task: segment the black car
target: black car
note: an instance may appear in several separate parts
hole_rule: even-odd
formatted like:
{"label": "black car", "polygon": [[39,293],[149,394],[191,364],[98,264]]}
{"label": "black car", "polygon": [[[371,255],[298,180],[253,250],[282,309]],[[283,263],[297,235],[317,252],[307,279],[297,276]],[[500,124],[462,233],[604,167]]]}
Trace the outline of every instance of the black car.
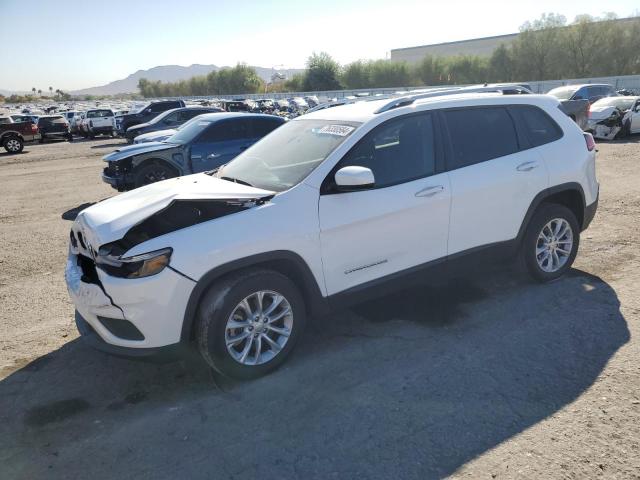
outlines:
{"label": "black car", "polygon": [[41,136],[40,143],[42,143],[47,139],[64,139],[71,141],[73,137],[72,136],[69,125],[65,118],[61,115],[49,115],[45,116],[39,116],[37,125]]}
{"label": "black car", "polygon": [[284,123],[284,119],[270,115],[243,113],[209,113],[194,119],[163,142],[150,142],[121,147],[102,159],[109,164],[103,171],[102,180],[119,191],[129,190],[158,181],[184,175],[212,170],[228,162],[266,135]]}
{"label": "black car", "polygon": [[185,107],[184,101],[180,100],[169,100],[163,101],[152,102],[136,113],[129,114],[116,117],[116,130],[119,135],[124,135],[127,129],[132,126],[147,122],[151,120],[161,113],[172,109]]}
{"label": "black car", "polygon": [[125,136],[128,142],[131,144],[136,136],[156,131],[177,128],[196,116],[207,113],[211,113],[222,112],[222,109],[215,107],[187,107],[168,110],[158,115],[150,121],[129,127],[125,132]]}

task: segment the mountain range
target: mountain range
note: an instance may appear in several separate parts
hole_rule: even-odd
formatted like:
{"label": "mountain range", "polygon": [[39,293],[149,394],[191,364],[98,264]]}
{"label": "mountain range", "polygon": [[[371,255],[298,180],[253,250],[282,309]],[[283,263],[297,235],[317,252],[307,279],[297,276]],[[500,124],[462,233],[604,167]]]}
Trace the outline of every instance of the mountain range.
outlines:
{"label": "mountain range", "polygon": [[[114,81],[104,85],[71,91],[69,93],[73,95],[114,95],[126,93],[136,93],[138,82],[142,77],[152,81],[172,82],[189,79],[194,76],[206,75],[212,71],[217,71],[226,67],[219,67],[215,65],[208,65],[194,64],[189,66],[169,65],[159,66],[144,70],[139,70],[123,79]],[[303,69],[282,69],[275,70],[271,68],[259,67],[253,67],[258,75],[266,82],[270,81],[272,74],[276,71],[288,78],[297,73],[303,72]],[[22,94],[31,92],[18,92],[0,89],[0,95],[8,96],[14,93]],[[48,93],[43,90],[43,94]]]}
{"label": "mountain range", "polygon": [[[123,79],[114,81],[102,86],[93,87],[68,92],[73,95],[114,95],[122,93],[134,93],[138,91],[137,86],[140,79],[145,78],[150,81],[173,82],[181,80],[185,80],[195,76],[205,75],[213,71],[217,71],[224,67],[219,67],[215,65],[208,65],[194,64],[187,67],[176,65],[157,66],[147,70],[139,70]],[[270,81],[271,76],[274,72],[272,68],[258,67],[254,67],[258,75],[265,81]],[[301,69],[276,70],[287,78],[295,74],[304,71]]]}

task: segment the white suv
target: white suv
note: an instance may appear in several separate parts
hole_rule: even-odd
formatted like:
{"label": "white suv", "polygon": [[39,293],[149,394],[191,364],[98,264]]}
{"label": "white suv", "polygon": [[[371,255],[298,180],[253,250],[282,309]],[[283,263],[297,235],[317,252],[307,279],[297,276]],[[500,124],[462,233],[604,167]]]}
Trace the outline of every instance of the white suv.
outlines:
{"label": "white suv", "polygon": [[550,282],[569,270],[578,251],[579,236],[595,215],[599,187],[595,175],[595,144],[558,107],[558,101],[549,96],[476,93],[451,95],[442,93],[361,102],[317,111],[286,123],[216,171],[167,180],[110,198],[80,212],[72,228],[66,278],[80,332],[98,348],[120,355],[147,356],[195,344],[210,366],[231,377],[252,378],[272,370],[285,359],[300,338],[308,315],[318,314],[431,277],[480,258],[491,261],[520,256],[535,279]]}

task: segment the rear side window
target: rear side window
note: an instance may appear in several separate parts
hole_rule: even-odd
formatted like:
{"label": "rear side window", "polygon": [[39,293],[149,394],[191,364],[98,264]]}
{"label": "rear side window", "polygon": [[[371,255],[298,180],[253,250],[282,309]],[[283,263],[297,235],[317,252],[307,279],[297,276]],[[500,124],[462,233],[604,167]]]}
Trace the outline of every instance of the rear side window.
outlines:
{"label": "rear side window", "polygon": [[563,133],[561,129],[551,117],[541,109],[537,107],[528,105],[521,106],[511,106],[511,112],[519,118],[521,126],[531,146],[535,147],[556,141],[562,137]]}
{"label": "rear side window", "polygon": [[376,189],[406,182],[431,175],[435,173],[435,153],[433,119],[432,114],[421,114],[389,121],[378,127],[368,134],[345,156],[336,169],[348,166],[361,166],[371,169],[374,175]]}
{"label": "rear side window", "polygon": [[486,108],[475,108],[460,110],[447,110],[443,111],[450,137],[452,156],[448,166],[449,170],[461,168],[517,152],[519,148],[515,126],[507,110],[502,107],[488,107]]}
{"label": "rear side window", "polygon": [[205,132],[201,136],[198,140],[198,143],[210,143],[236,140],[249,138],[248,119],[234,119],[220,122],[216,122],[209,126]]}

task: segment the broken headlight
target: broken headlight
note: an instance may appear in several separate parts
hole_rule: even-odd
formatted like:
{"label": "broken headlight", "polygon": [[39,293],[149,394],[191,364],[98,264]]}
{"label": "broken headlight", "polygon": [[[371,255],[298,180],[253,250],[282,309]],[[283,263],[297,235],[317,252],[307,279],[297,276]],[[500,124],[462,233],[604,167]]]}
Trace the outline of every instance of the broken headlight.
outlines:
{"label": "broken headlight", "polygon": [[96,258],[96,265],[111,276],[123,278],[142,278],[158,274],[169,264],[172,252],[172,248],[166,248],[160,250],[124,258],[112,256],[110,252],[102,250]]}

